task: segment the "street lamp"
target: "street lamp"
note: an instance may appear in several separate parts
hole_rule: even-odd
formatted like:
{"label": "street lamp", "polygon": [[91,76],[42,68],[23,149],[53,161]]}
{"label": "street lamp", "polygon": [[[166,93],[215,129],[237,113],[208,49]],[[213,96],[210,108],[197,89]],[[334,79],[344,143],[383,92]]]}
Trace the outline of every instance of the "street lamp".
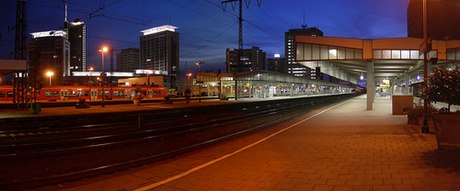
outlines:
{"label": "street lamp", "polygon": [[46,74],[47,77],[48,75],[49,79],[49,86],[51,86],[51,81],[52,83],[51,78],[54,74],[52,71],[47,71]]}
{"label": "street lamp", "polygon": [[105,78],[104,67],[104,53],[108,52],[108,47],[105,46],[103,47],[99,50],[101,53],[101,71],[102,69],[101,73],[102,89],[102,100],[101,107],[105,107],[104,104],[105,97],[104,84],[105,86],[104,82]]}
{"label": "street lamp", "polygon": [[198,73],[200,73],[201,64],[205,64],[204,63],[203,61],[199,61],[197,62],[196,63],[197,68],[198,66],[198,70],[196,76],[197,82],[199,89],[199,102],[201,102],[201,96],[202,92],[201,91],[201,87],[203,82],[202,80],[198,81]]}
{"label": "street lamp", "polygon": [[90,96],[89,100],[92,101],[92,88],[91,90],[92,82],[92,71],[94,70],[93,67],[91,67],[88,69],[89,73],[89,86]]}

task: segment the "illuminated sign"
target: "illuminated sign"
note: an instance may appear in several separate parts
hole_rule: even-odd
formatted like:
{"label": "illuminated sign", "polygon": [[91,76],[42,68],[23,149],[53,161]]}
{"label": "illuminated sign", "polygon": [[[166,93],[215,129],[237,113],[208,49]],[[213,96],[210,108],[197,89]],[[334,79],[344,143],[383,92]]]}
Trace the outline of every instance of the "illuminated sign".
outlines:
{"label": "illuminated sign", "polygon": [[[106,72],[106,76],[123,77],[133,77],[134,75],[133,73],[129,72],[114,72],[112,73]],[[93,71],[94,72],[72,72],[73,76],[100,76],[101,74],[101,72],[97,72]]]}
{"label": "illuminated sign", "polygon": [[57,30],[59,31],[47,31],[31,33],[32,37],[32,38],[36,39],[34,38],[49,37],[57,36],[64,37],[66,33],[66,32],[61,30]]}
{"label": "illuminated sign", "polygon": [[280,54],[274,54],[274,58],[280,58]]}
{"label": "illuminated sign", "polygon": [[84,24],[85,23],[80,21],[78,22],[73,22],[69,23],[73,26],[76,26]]}
{"label": "illuminated sign", "polygon": [[177,27],[170,25],[165,25],[161,26],[148,29],[141,31],[145,37],[145,35],[153,34],[166,31],[170,31],[175,32],[175,29],[177,29]]}
{"label": "illuminated sign", "polygon": [[134,73],[139,74],[153,74],[154,72],[154,70],[145,70],[139,69],[134,71],[136,72]]}
{"label": "illuminated sign", "polygon": [[168,72],[167,71],[155,70],[151,70],[137,69],[136,71],[135,69],[135,74],[147,74],[162,75],[168,75]]}

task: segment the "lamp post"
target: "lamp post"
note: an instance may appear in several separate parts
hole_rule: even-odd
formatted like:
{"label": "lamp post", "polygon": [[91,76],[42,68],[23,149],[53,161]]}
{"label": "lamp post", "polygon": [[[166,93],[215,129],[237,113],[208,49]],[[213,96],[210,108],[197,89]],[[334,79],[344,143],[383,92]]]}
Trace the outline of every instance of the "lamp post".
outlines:
{"label": "lamp post", "polygon": [[192,73],[190,72],[186,74],[187,78],[187,86],[190,87],[191,87],[192,83],[191,79],[192,75]]}
{"label": "lamp post", "polygon": [[101,83],[102,89],[102,100],[101,107],[106,107],[104,106],[105,94],[104,87],[105,83],[104,85],[105,80],[104,65],[104,53],[107,52],[108,52],[108,48],[104,46],[105,47],[103,47],[99,50],[101,53],[101,77],[102,85]]}
{"label": "lamp post", "polygon": [[196,64],[197,68],[198,66],[198,70],[196,76],[197,81],[199,89],[199,102],[201,102],[201,93],[202,95],[201,89],[203,81],[202,80],[198,81],[198,73],[200,73],[201,64],[205,64],[204,63],[203,61],[200,61],[196,62]]}
{"label": "lamp post", "polygon": [[421,128],[421,133],[429,133],[428,118],[427,119],[428,113],[428,104],[429,104],[428,100],[428,96],[426,92],[428,88],[428,69],[427,52],[428,52],[430,48],[428,40],[427,27],[427,9],[426,0],[423,0],[423,5],[422,9],[423,13],[423,31],[424,39],[423,46],[424,66],[424,87],[425,93],[423,98],[424,100],[423,120],[423,124]]}
{"label": "lamp post", "polygon": [[91,90],[92,82],[92,71],[94,70],[93,67],[91,67],[87,70],[89,70],[89,88],[90,96],[89,100],[92,101],[92,88]]}
{"label": "lamp post", "polygon": [[49,86],[53,85],[50,83],[52,83],[51,78],[54,74],[52,71],[47,71],[46,75],[49,77]]}

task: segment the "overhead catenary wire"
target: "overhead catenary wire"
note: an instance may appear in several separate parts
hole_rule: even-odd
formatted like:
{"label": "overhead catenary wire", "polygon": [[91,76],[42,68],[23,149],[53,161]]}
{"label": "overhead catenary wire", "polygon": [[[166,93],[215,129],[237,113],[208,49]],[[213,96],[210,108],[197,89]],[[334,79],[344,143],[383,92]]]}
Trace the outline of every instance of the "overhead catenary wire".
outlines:
{"label": "overhead catenary wire", "polygon": [[[215,41],[228,31],[233,27],[237,24],[236,23],[232,23],[234,24],[230,25],[226,28],[220,33],[206,43],[193,50],[192,49],[192,53],[204,48],[205,47],[209,44]],[[186,56],[190,56],[188,55],[183,55]]]}
{"label": "overhead catenary wire", "polygon": [[[153,24],[145,20],[145,13],[142,13],[141,19],[132,15],[120,14],[120,11],[113,11],[116,9],[107,9],[111,6],[124,1],[122,0],[115,0],[102,3],[103,11],[104,14],[98,17],[109,19],[115,21],[129,23],[141,26],[148,26]],[[209,46],[213,46],[215,42],[223,36],[235,26],[235,22],[233,24],[225,26],[225,29],[217,31],[215,32],[220,32],[214,36],[195,35],[194,33],[181,33],[181,37],[186,38],[192,38],[205,42],[199,46],[187,50],[182,49],[180,50],[188,51],[180,57],[184,57],[192,55]],[[279,37],[284,33],[277,33],[274,29],[261,26],[260,24],[268,21],[263,21],[251,19],[244,19],[244,21],[248,23],[248,32],[254,34],[254,32],[249,32],[255,30],[259,33],[265,34],[269,37],[278,41],[283,42],[283,38]],[[171,4],[208,20],[217,21],[216,17],[210,16],[208,12],[203,12],[202,9],[198,10],[193,6],[187,6],[187,4],[179,1],[172,1],[163,2]],[[89,15],[94,8],[90,8],[86,5],[83,5],[77,1],[68,0],[75,5],[69,7],[69,11],[87,16],[83,17],[89,19]],[[195,0],[195,2],[199,2],[199,7],[206,6],[217,12],[223,13],[217,3],[210,0]],[[102,39],[132,44],[139,44],[136,40],[131,41],[123,39],[111,38],[102,36],[88,35],[88,38]],[[62,9],[58,6],[53,6],[53,4],[43,4],[35,3],[35,6],[39,6],[57,9]],[[225,14],[237,19],[237,15],[232,11],[227,11]],[[149,7],[142,6],[146,9]],[[78,5],[78,8],[73,8]],[[251,43],[251,40],[247,41]]]}

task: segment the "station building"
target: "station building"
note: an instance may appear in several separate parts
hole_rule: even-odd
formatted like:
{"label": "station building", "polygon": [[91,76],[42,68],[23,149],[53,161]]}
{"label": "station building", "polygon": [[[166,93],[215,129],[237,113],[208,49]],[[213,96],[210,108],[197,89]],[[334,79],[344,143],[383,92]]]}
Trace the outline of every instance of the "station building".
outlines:
{"label": "station building", "polygon": [[183,78],[184,81],[179,86],[178,93],[182,92],[187,88],[191,90],[193,96],[217,96],[224,99],[226,98],[245,99],[268,99],[283,96],[304,96],[324,94],[329,94],[352,93],[356,89],[357,85],[330,76],[327,81],[303,78],[294,76],[289,74],[266,71],[254,71],[252,72],[248,72],[235,74],[229,73],[198,73],[195,78]]}
{"label": "station building", "polygon": [[[320,67],[321,72],[340,79],[354,83],[362,84],[366,84],[368,94],[367,109],[371,110],[373,107],[373,101],[377,92],[381,95],[393,95],[398,94],[411,95],[411,85],[420,82],[423,78],[423,54],[422,49],[424,40],[417,38],[394,38],[372,39],[364,39],[329,37],[297,35],[295,48],[296,48],[295,62],[311,68]],[[431,51],[428,52],[428,59],[432,61],[429,68],[436,67],[442,67],[453,68],[457,66],[460,60],[460,40],[431,40]],[[377,89],[382,84],[388,84],[385,88]]]}

